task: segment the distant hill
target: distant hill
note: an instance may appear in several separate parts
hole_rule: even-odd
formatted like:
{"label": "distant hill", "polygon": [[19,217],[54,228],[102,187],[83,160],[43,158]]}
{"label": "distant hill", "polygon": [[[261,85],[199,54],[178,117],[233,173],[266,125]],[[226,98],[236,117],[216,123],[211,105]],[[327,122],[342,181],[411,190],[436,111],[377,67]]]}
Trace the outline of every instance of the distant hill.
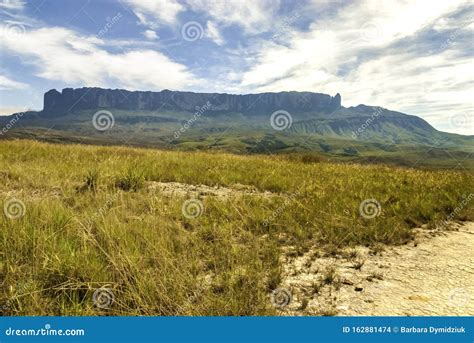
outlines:
{"label": "distant hill", "polygon": [[[45,93],[43,111],[22,113],[21,120],[16,120],[9,130],[1,134],[1,138],[15,137],[34,138],[47,140],[107,144],[123,144],[185,149],[212,149],[251,153],[314,152],[336,156],[378,158],[393,154],[400,156],[428,149],[438,158],[446,148],[462,160],[474,151],[474,136],[464,136],[438,131],[421,118],[375,106],[343,107],[340,93],[333,96],[321,93],[303,92],[287,92],[252,94],[199,93],[164,90],[160,92],[116,90],[96,88],[66,89],[59,92],[54,89]],[[20,115],[0,118],[0,125],[5,126]]]}

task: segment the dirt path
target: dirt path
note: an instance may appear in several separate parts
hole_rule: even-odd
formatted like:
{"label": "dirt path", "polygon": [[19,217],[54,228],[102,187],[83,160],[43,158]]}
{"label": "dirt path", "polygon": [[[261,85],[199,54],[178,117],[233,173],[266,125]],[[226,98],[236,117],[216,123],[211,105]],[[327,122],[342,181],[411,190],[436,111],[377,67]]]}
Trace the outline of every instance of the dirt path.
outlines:
{"label": "dirt path", "polygon": [[285,278],[281,287],[291,292],[293,300],[281,310],[283,315],[402,315],[474,315],[474,222],[469,222],[462,225],[454,224],[451,231],[431,231],[418,229],[416,242],[397,247],[385,247],[383,251],[376,251],[365,248],[359,248],[334,258],[314,258],[314,252],[295,258],[285,258]]}

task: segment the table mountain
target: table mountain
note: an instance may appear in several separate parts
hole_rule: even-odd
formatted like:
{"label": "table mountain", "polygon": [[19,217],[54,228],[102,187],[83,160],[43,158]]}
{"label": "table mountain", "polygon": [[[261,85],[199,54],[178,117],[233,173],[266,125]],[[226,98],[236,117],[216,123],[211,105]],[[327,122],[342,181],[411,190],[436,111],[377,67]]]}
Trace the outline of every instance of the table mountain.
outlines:
{"label": "table mountain", "polygon": [[[126,144],[189,149],[213,149],[252,153],[310,151],[347,156],[365,156],[369,153],[373,155],[414,152],[411,147],[430,147],[429,152],[437,158],[446,149],[472,153],[474,149],[474,136],[465,136],[441,132],[419,117],[375,106],[360,105],[353,107],[342,106],[340,93],[333,96],[327,94],[295,91],[274,93],[247,94],[199,93],[165,90],[158,92],[92,88],[66,89],[61,92],[53,89],[45,93],[43,111],[23,113],[20,121],[17,114],[0,119],[0,125],[9,128],[0,132],[0,138],[17,137],[37,138],[46,140],[112,144]],[[95,114],[100,111],[109,111],[111,118],[106,118],[106,129],[98,129],[94,122]]]}
{"label": "table mountain", "polygon": [[208,112],[227,112],[260,113],[264,115],[270,112],[283,109],[290,112],[307,111],[319,111],[329,113],[341,107],[341,97],[338,93],[334,98],[327,94],[304,92],[292,92],[249,94],[242,95],[219,93],[199,93],[164,90],[160,92],[151,92],[104,89],[98,88],[82,88],[78,89],[66,88],[61,93],[53,89],[44,94],[44,108],[41,114],[46,117],[56,117],[83,110],[92,110],[102,108],[109,108],[123,110],[158,111],[156,110],[188,111],[193,112],[210,101],[211,105]]}

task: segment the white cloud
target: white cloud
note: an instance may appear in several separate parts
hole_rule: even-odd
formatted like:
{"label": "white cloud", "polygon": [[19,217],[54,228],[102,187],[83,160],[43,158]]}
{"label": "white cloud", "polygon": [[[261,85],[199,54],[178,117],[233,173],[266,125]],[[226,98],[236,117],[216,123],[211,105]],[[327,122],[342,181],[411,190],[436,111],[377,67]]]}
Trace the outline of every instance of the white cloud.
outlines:
{"label": "white cloud", "polygon": [[11,115],[15,113],[26,112],[24,111],[28,110],[30,109],[23,107],[25,106],[0,106],[0,116],[6,116]]}
{"label": "white cloud", "polygon": [[15,81],[5,76],[1,75],[0,76],[0,90],[19,90],[23,89],[28,88],[29,85],[24,83]]}
{"label": "white cloud", "polygon": [[362,36],[361,44],[365,42],[368,45],[382,46],[394,40],[410,36],[426,26],[442,15],[456,8],[460,4],[455,1],[433,1],[425,0],[411,1],[403,0],[401,1],[380,1],[376,7],[367,5],[372,2],[365,2],[355,4],[348,8],[341,11],[341,24],[336,28],[332,27],[333,30],[338,31],[347,30],[354,27],[362,30],[356,30],[358,34]]}
{"label": "white cloud", "polygon": [[23,9],[25,5],[25,1],[23,0],[2,0],[0,3],[0,8],[7,10],[21,10]]}
{"label": "white cloud", "polygon": [[[242,86],[247,87],[264,87],[278,80],[286,80],[298,84],[300,88],[309,82],[314,83],[316,79],[311,79],[308,74],[317,70],[321,77],[329,73],[334,74],[337,72],[338,63],[341,63],[341,57],[346,56],[341,50],[341,46],[337,44],[335,35],[329,31],[315,31],[311,33],[293,36],[291,46],[285,46],[276,44],[272,42],[265,43],[254,66],[247,72],[243,74],[242,81]],[[299,69],[306,71],[300,75],[304,80],[294,78],[294,74]],[[350,56],[344,59],[349,60]]]}
{"label": "white cloud", "polygon": [[223,45],[225,41],[220,31],[220,27],[232,25],[236,25],[242,28],[246,34],[256,34],[267,31],[274,26],[274,20],[280,6],[280,0],[266,0],[252,1],[230,0],[224,1],[190,0],[184,1],[180,3],[175,0],[158,1],[142,0],[126,0],[139,19],[141,23],[153,29],[156,29],[164,25],[175,27],[179,24],[178,16],[180,13],[190,10],[194,11],[196,17],[189,21],[199,21],[201,26],[206,21],[207,37],[212,40],[218,45]]}
{"label": "white cloud", "polygon": [[176,24],[178,14],[184,10],[184,6],[175,0],[160,0],[156,1],[150,0],[128,0],[126,1],[130,6],[139,19],[141,23],[152,28],[156,28],[162,25],[172,25]]}
{"label": "white cloud", "polygon": [[145,30],[143,33],[143,34],[147,39],[151,40],[155,40],[159,39],[159,37],[155,31],[151,30]]}
{"label": "white cloud", "polygon": [[[341,92],[344,105],[371,104],[422,116],[438,128],[449,128],[448,122],[453,115],[472,116],[472,104],[473,84],[470,78],[474,65],[472,58],[462,58],[455,54],[468,48],[455,42],[447,49],[441,49],[432,55],[411,45],[409,39],[416,41],[416,34],[435,25],[440,18],[466,5],[465,1],[452,2],[412,1],[385,1],[374,4],[368,1],[348,4],[334,14],[313,22],[307,32],[292,31],[285,34],[283,45],[272,42],[259,42],[261,49],[240,79],[240,89],[245,92],[252,91],[274,91],[293,90],[323,92],[333,94]],[[402,42],[398,49],[391,47],[396,42]],[[471,26],[465,26],[463,30],[472,30]]]}
{"label": "white cloud", "polygon": [[379,2],[376,7],[371,0],[348,5],[340,9],[336,15],[320,19],[311,25],[309,32],[293,32],[285,36],[287,40],[286,45],[277,45],[272,42],[263,44],[257,64],[243,75],[243,86],[265,84],[279,77],[290,76],[289,71],[299,67],[304,68],[318,69],[324,73],[329,72],[336,75],[338,67],[356,56],[363,49],[386,46],[397,39],[404,38],[412,35],[448,11],[455,9],[458,5],[448,2],[434,3],[430,1],[389,1]]}
{"label": "white cloud", "polygon": [[280,5],[280,0],[274,0],[247,1],[237,0],[217,1],[197,0],[188,0],[187,2],[194,12],[202,12],[211,17],[214,21],[224,25],[230,25],[235,24],[240,26],[248,33],[253,34],[266,31],[271,27]]}
{"label": "white cloud", "polygon": [[213,21],[212,25],[216,28],[215,23],[226,25],[238,25],[248,33],[254,34],[267,31],[273,24],[274,19],[280,6],[280,0],[264,0],[252,1],[232,0],[220,1],[198,0],[190,0],[179,2],[176,0],[126,0],[126,2],[137,16],[141,23],[151,28],[157,28],[164,25],[175,26],[178,22],[178,15],[187,10],[191,10],[199,14],[203,14]]}
{"label": "white cloud", "polygon": [[36,75],[49,80],[59,80],[72,85],[77,85],[124,87],[132,89],[147,89],[154,90],[166,88],[173,88],[177,89],[188,88],[198,82],[184,65],[174,62],[160,52],[152,50],[136,50],[119,53],[111,53],[106,50],[104,41],[92,36],[84,37],[71,30],[55,27],[57,28],[44,28],[36,30],[30,30],[21,35],[17,35],[13,38],[4,32],[0,32],[0,47],[15,54],[22,56],[23,60],[33,64],[37,69]]}
{"label": "white cloud", "polygon": [[221,45],[225,44],[225,41],[222,36],[217,26],[214,22],[208,20],[206,28],[206,33],[207,37],[214,41],[217,45]]}

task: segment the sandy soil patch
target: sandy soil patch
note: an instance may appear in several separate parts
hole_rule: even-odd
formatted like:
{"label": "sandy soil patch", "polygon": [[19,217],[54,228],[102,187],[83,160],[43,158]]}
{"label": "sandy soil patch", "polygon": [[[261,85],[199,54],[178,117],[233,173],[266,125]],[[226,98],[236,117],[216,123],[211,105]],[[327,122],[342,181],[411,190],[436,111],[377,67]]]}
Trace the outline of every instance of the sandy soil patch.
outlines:
{"label": "sandy soil patch", "polygon": [[341,255],[333,257],[319,257],[313,250],[300,257],[282,257],[284,266],[284,280],[281,285],[280,303],[282,315],[333,315],[370,316],[461,315],[474,315],[474,223],[453,224],[450,230],[431,230],[417,229],[416,241],[403,246],[391,247],[385,246],[381,249],[371,249],[363,247],[345,251]]}
{"label": "sandy soil patch", "polygon": [[210,196],[226,198],[247,195],[270,197],[279,195],[268,191],[262,192],[251,186],[237,184],[230,187],[200,185],[196,185],[176,182],[147,182],[148,189],[152,191],[157,191],[163,194],[171,196],[196,196],[203,197]]}

